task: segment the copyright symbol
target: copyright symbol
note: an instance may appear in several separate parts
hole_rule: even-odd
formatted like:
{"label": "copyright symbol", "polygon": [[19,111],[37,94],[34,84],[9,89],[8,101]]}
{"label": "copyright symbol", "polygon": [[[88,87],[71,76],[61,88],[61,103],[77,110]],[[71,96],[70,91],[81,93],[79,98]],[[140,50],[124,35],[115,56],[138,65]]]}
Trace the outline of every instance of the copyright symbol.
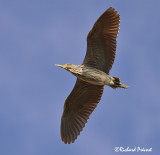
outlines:
{"label": "copyright symbol", "polygon": [[115,152],[119,152],[119,147],[115,147],[114,150]]}

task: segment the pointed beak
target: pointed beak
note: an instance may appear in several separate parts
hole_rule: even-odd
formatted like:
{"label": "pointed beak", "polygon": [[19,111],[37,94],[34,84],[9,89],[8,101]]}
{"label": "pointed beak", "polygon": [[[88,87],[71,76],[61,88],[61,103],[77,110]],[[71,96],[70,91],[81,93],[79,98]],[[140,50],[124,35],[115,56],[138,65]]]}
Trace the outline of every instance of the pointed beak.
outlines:
{"label": "pointed beak", "polygon": [[57,66],[63,68],[64,68],[64,65],[55,64],[55,66]]}

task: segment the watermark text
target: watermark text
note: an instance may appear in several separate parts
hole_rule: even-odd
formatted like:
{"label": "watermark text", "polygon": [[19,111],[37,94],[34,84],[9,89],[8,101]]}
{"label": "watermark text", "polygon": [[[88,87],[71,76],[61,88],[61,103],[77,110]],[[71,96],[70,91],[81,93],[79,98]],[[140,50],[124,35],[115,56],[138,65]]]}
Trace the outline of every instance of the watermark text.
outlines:
{"label": "watermark text", "polygon": [[114,150],[116,152],[152,152],[152,146],[151,148],[137,147],[132,147],[134,148],[128,147],[115,147]]}

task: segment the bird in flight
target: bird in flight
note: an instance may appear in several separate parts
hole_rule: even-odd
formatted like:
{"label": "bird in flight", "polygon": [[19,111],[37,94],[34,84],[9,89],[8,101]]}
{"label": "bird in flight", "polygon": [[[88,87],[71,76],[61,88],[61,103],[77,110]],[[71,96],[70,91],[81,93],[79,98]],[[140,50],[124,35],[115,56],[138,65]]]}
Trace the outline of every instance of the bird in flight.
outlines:
{"label": "bird in flight", "polygon": [[107,85],[115,89],[119,87],[123,88],[127,88],[128,86],[121,83],[119,77],[110,76],[109,73],[111,69],[114,62],[116,51],[117,40],[117,36],[119,32],[120,16],[114,8],[110,7],[101,15],[95,23],[93,27],[88,34],[87,39],[87,50],[86,55],[82,64],[80,65],[67,64],[63,65],[56,65],[68,71],[77,77],[76,83],[72,91],[65,101],[64,108],[61,120],[61,138],[64,143],[73,143],[84,127],[91,114],[94,110],[99,102],[103,93],[104,85]]}

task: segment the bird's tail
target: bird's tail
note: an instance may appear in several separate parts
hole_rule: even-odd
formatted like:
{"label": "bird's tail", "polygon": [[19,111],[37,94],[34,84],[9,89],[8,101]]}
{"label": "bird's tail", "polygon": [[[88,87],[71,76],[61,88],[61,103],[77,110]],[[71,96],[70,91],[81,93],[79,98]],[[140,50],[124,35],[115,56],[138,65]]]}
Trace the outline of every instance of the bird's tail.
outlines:
{"label": "bird's tail", "polygon": [[120,78],[112,76],[113,78],[113,83],[115,84],[111,85],[110,85],[113,89],[117,89],[118,87],[123,88],[128,88],[128,86],[121,83],[120,82]]}

